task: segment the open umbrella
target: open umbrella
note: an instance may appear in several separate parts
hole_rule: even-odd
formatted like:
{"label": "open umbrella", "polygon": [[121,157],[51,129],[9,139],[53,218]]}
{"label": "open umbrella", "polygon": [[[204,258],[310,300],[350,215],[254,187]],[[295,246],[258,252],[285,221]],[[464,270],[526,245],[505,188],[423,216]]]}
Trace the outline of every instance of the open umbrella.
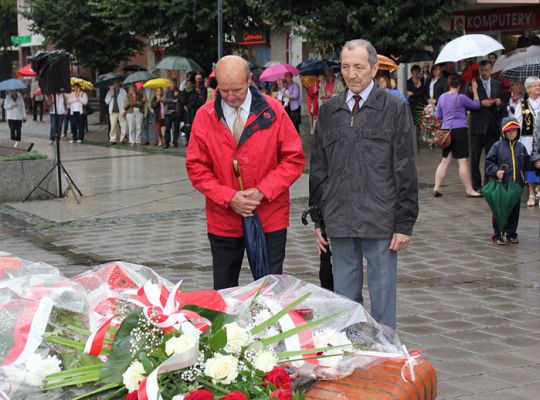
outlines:
{"label": "open umbrella", "polygon": [[98,76],[98,77],[94,85],[95,88],[107,88],[105,87],[112,85],[115,81],[119,80],[117,81],[124,82],[122,81],[126,78],[124,76],[118,73],[114,72],[109,72],[111,73],[106,73]]}
{"label": "open umbrella", "polygon": [[91,91],[95,90],[94,87],[91,82],[88,81],[80,78],[75,77],[71,77],[70,79],[70,83],[71,85],[78,84],[80,84],[79,85],[83,91]]}
{"label": "open umbrella", "polygon": [[190,58],[181,56],[169,56],[164,58],[156,65],[156,69],[174,70],[191,71],[199,71],[203,69],[198,64]]}
{"label": "open umbrella", "polygon": [[377,54],[377,59],[379,66],[379,70],[386,71],[394,71],[398,69],[398,66],[395,61],[391,59],[388,57],[381,55]]}
{"label": "open umbrella", "polygon": [[522,82],[529,76],[540,76],[540,45],[534,45],[524,48],[519,48],[504,55],[499,58],[493,67],[492,73],[501,72],[501,79],[518,80]]}
{"label": "open umbrella", "polygon": [[277,80],[284,79],[286,73],[291,73],[295,75],[299,73],[299,70],[291,64],[279,64],[267,68],[262,72],[259,78],[260,81],[268,81],[272,82]]}
{"label": "open umbrella", "polygon": [[31,64],[28,64],[24,66],[17,70],[16,75],[19,77],[33,77],[37,76],[36,72],[33,70]]}
{"label": "open umbrella", "polygon": [[297,65],[296,67],[300,72],[301,75],[312,75],[316,76],[320,75],[324,75],[325,71],[330,68],[335,72],[339,71],[340,65],[338,62],[327,60],[312,59],[308,59]]}
{"label": "open umbrella", "polygon": [[[320,257],[320,263],[319,276],[321,287],[332,291],[334,290],[332,266],[331,261],[331,252],[328,245],[326,252],[321,252]],[[316,227],[320,227],[323,238],[326,240],[328,239],[324,222],[322,215],[318,207],[314,206],[309,206],[302,214],[301,220],[304,225],[308,225],[307,216],[309,214]]]}
{"label": "open umbrella", "polygon": [[169,86],[169,80],[164,78],[154,78],[156,79],[151,79],[145,82],[143,86],[145,88],[165,88]]}
{"label": "open umbrella", "polygon": [[438,64],[446,62],[457,62],[465,59],[484,56],[490,53],[504,49],[503,45],[496,40],[489,36],[484,34],[469,34],[458,37],[445,45],[439,54],[434,64]]}
{"label": "open umbrella", "polygon": [[146,71],[147,71],[147,68],[144,67],[136,64],[129,64],[122,68],[123,71],[127,72]]}
{"label": "open umbrella", "polygon": [[503,232],[511,212],[516,203],[520,201],[524,189],[514,181],[510,181],[507,183],[492,178],[481,190],[484,197],[491,209],[500,232]]}
{"label": "open umbrella", "polygon": [[14,90],[27,89],[26,85],[20,80],[16,79],[9,79],[1,82],[0,83],[0,91],[9,91]]}
{"label": "open umbrella", "polygon": [[132,83],[147,81],[151,79],[156,78],[155,75],[152,74],[146,71],[139,71],[129,75],[123,82],[123,85],[134,84]]}
{"label": "open umbrella", "polygon": [[405,63],[410,63],[426,61],[432,61],[436,58],[433,52],[425,50],[415,50],[406,53],[400,56],[398,60],[400,64]]}
{"label": "open umbrella", "polygon": [[[268,263],[266,238],[262,226],[262,224],[255,210],[252,217],[243,217],[244,243],[249,263],[253,278],[257,280],[269,274],[269,267]],[[239,165],[237,160],[233,160],[233,165],[234,171],[239,183],[240,189],[244,190],[243,182]]]}

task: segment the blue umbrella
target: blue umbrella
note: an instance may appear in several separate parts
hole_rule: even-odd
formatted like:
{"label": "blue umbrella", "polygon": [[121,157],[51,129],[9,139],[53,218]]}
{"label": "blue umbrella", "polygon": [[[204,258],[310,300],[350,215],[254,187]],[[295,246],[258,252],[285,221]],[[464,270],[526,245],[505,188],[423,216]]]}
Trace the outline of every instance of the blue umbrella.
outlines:
{"label": "blue umbrella", "polygon": [[[254,212],[252,217],[243,217],[244,242],[249,263],[253,278],[257,280],[269,274],[269,270],[266,239],[261,222],[256,212]],[[244,187],[239,165],[237,160],[233,160],[233,167],[241,189],[244,190]]]}
{"label": "blue umbrella", "polygon": [[331,68],[335,72],[339,71],[340,65],[339,63],[333,61],[325,60],[313,59],[309,59],[304,61],[296,66],[299,70],[301,75],[324,75],[326,69]]}
{"label": "blue umbrella", "polygon": [[26,85],[20,80],[16,79],[10,79],[0,82],[0,90],[3,91],[9,91],[14,90],[27,89]]}

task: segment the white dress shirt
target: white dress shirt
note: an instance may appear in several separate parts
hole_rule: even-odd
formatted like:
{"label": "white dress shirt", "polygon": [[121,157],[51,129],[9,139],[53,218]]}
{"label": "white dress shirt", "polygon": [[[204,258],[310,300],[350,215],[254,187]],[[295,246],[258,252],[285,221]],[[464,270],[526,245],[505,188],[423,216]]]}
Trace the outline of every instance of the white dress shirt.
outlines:
{"label": "white dress shirt", "polygon": [[[229,106],[222,98],[221,103],[226,124],[228,127],[232,136],[234,122],[236,118],[237,114],[236,109]],[[247,95],[244,101],[240,107],[240,115],[245,124],[249,116],[252,98],[251,91],[248,89]]]}
{"label": "white dress shirt", "polygon": [[[361,96],[361,98],[359,104],[359,108],[361,108],[371,92],[374,86],[374,82],[372,80],[371,82],[364,90],[357,94]],[[347,90],[347,93],[346,102],[348,106],[352,113],[353,106],[354,108],[355,101],[353,97],[356,94],[350,90]]]}

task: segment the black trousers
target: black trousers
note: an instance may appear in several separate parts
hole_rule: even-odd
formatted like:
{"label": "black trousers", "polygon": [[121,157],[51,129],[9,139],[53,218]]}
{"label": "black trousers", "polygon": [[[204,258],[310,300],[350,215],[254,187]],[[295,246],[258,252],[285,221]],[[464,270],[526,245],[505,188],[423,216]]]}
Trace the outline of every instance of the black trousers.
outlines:
{"label": "black trousers", "polygon": [[178,140],[180,129],[180,118],[177,117],[175,113],[171,114],[166,114],[165,119],[164,145],[169,147],[171,140],[171,127],[173,130],[173,145],[178,145]]}
{"label": "black trousers", "polygon": [[84,141],[83,116],[80,112],[73,112],[73,114],[71,114],[71,127],[73,134],[73,140],[75,141],[79,140]]}
{"label": "black trousers", "polygon": [[[477,191],[482,187],[482,175],[480,171],[484,171],[484,167],[480,168],[480,162],[483,149],[485,155],[487,155],[493,144],[498,141],[499,137],[493,134],[489,134],[483,135],[470,134],[470,170],[473,189]],[[484,183],[487,179],[484,174]]]}
{"label": "black trousers", "polygon": [[498,224],[493,215],[492,218],[493,234],[492,238],[494,239],[498,237],[502,237],[505,233],[507,237],[512,238],[517,237],[517,229],[519,221],[521,202],[522,201],[518,201],[512,210],[509,216],[503,232],[499,232]]}
{"label": "black trousers", "polygon": [[33,114],[33,121],[37,121],[38,109],[39,107],[39,120],[42,121],[43,117],[43,113],[44,101],[34,101]]}
{"label": "black trousers", "polygon": [[16,141],[21,141],[21,136],[22,120],[9,120],[8,118],[8,124],[10,131],[10,136],[11,140]]}
{"label": "black trousers", "polygon": [[[243,260],[245,247],[243,238],[224,237],[208,233],[211,249],[213,261],[213,269],[214,289],[218,290],[238,286],[239,277]],[[282,274],[285,255],[285,249],[287,233],[287,229],[283,229],[274,232],[266,233],[267,250],[270,274]]]}

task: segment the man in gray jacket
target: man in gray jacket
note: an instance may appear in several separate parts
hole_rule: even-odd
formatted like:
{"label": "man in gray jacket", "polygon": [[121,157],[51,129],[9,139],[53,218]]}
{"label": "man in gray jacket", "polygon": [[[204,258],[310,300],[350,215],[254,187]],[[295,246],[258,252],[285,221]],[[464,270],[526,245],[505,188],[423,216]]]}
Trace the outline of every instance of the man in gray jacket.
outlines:
{"label": "man in gray jacket", "polygon": [[[317,205],[322,212],[331,246],[333,261],[334,287],[337,293],[362,303],[363,268],[362,259],[367,258],[371,314],[376,321],[394,328],[396,323],[396,298],[397,252],[407,248],[418,213],[418,185],[415,161],[416,155],[414,122],[406,102],[386,91],[376,87],[373,80],[378,70],[376,49],[367,41],[359,39],[346,42],[341,53],[341,70],[347,89],[322,105],[316,127],[310,167],[310,205]],[[320,229],[315,229],[315,237],[319,251],[326,251],[328,243],[321,234]]]}

